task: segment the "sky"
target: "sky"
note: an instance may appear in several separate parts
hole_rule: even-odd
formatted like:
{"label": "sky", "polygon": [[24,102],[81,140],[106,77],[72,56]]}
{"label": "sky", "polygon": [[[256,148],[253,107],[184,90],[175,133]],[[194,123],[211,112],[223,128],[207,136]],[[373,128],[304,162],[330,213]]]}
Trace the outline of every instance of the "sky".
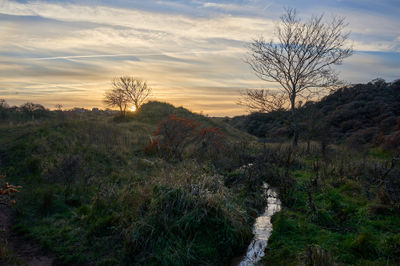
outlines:
{"label": "sky", "polygon": [[338,67],[341,79],[351,83],[367,82],[378,77],[390,81],[400,79],[400,0],[273,0],[235,0],[231,1],[171,0],[118,0],[112,1],[98,0],[66,1],[58,0],[20,1],[0,0],[0,96],[11,105],[19,105],[28,101],[42,104],[53,109],[57,103],[65,107],[106,108],[102,102],[105,90],[110,89],[112,78],[125,75],[133,76],[146,80],[153,89],[152,99],[167,102],[212,116],[231,116],[247,113],[244,108],[236,104],[241,90],[256,88],[278,88],[276,84],[265,82],[257,78],[245,62],[247,46],[251,41],[262,36],[268,40],[274,38],[274,29],[286,6],[296,8],[300,17],[306,19],[314,15],[324,14],[327,19],[334,15],[345,16],[355,54]]}

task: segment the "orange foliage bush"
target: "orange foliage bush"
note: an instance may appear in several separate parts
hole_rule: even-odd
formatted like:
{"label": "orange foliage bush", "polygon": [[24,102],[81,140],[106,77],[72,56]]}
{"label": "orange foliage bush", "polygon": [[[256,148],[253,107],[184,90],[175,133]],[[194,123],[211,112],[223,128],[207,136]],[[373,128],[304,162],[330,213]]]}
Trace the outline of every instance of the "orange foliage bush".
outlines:
{"label": "orange foliage bush", "polygon": [[226,138],[224,134],[220,128],[218,127],[209,127],[201,129],[200,134],[200,140],[199,155],[204,156],[204,155],[212,159],[216,159],[215,158],[220,152],[224,150],[224,147],[226,143]]}
{"label": "orange foliage bush", "polygon": [[153,134],[155,138],[152,139],[150,144],[147,146],[146,151],[151,152],[157,151],[161,156],[168,158],[172,158],[181,159],[183,150],[185,146],[193,140],[194,133],[199,124],[192,120],[178,117],[174,115],[170,115],[167,119],[160,122],[157,129]]}
{"label": "orange foliage bush", "polygon": [[170,115],[167,119],[160,122],[156,131],[154,131],[154,136],[151,140],[145,151],[148,153],[156,153],[168,159],[182,159],[183,152],[186,147],[193,144],[196,154],[200,156],[200,157],[209,156],[217,151],[223,150],[225,137],[221,129],[217,127],[209,127],[198,130],[200,125],[193,120],[178,117],[174,115]]}
{"label": "orange foliage bush", "polygon": [[[21,186],[17,186],[11,185],[7,182],[4,182],[3,186],[1,187],[0,188],[0,204],[8,205],[9,204],[13,205],[17,202],[16,201],[11,199],[11,195],[15,193],[20,192],[18,189],[22,188]],[[0,175],[0,179],[4,179],[7,177],[4,175]]]}

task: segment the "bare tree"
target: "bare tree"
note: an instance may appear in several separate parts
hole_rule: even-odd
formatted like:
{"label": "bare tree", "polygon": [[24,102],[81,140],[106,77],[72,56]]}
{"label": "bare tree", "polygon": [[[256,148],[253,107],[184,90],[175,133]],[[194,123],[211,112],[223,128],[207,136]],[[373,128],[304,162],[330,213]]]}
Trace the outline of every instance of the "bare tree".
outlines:
{"label": "bare tree", "polygon": [[25,113],[26,114],[31,116],[32,120],[35,120],[35,114],[37,114],[46,110],[42,105],[33,103],[32,102],[28,102],[20,106],[21,111]]}
{"label": "bare tree", "polygon": [[55,109],[56,115],[58,120],[64,120],[66,115],[63,111],[63,109],[62,111],[63,105],[61,104],[55,104],[56,111]]}
{"label": "bare tree", "polygon": [[9,106],[6,101],[5,99],[0,99],[0,108],[9,108]]}
{"label": "bare tree", "polygon": [[337,85],[339,81],[337,72],[333,68],[334,65],[340,65],[345,58],[349,57],[352,53],[352,49],[347,46],[347,41],[349,33],[344,31],[347,25],[344,18],[334,17],[331,21],[327,23],[323,21],[323,15],[313,17],[309,20],[305,22],[301,21],[297,16],[295,9],[286,9],[286,13],[282,16],[276,31],[277,40],[268,42],[261,38],[253,41],[249,46],[249,54],[246,60],[258,77],[269,82],[276,82],[280,84],[282,92],[286,95],[287,99],[290,103],[291,117],[291,122],[293,130],[293,146],[297,145],[299,133],[299,128],[296,116],[296,101],[299,97],[307,99],[312,98],[315,93],[320,93],[333,85]]}
{"label": "bare tree", "polygon": [[60,112],[61,110],[62,112],[63,105],[61,104],[56,104],[55,106],[56,110]]}
{"label": "bare tree", "polygon": [[5,119],[8,115],[7,108],[8,110],[9,106],[6,101],[5,99],[0,99],[0,120]]}
{"label": "bare tree", "polygon": [[126,108],[129,102],[129,100],[126,95],[124,90],[115,87],[108,91],[106,91],[105,96],[104,103],[108,106],[112,107],[115,106],[119,107],[121,115],[121,116],[125,116],[126,112]]}
{"label": "bare tree", "polygon": [[143,103],[147,100],[151,93],[151,88],[147,84],[147,82],[137,78],[128,76],[122,76],[113,80],[112,84],[114,89],[123,91],[129,103],[130,101],[135,107],[137,111]]}
{"label": "bare tree", "polygon": [[285,105],[287,101],[284,93],[270,90],[266,89],[248,89],[241,92],[241,96],[237,104],[242,105],[247,107],[250,112],[258,112],[267,113],[275,111],[281,111],[286,109]]}

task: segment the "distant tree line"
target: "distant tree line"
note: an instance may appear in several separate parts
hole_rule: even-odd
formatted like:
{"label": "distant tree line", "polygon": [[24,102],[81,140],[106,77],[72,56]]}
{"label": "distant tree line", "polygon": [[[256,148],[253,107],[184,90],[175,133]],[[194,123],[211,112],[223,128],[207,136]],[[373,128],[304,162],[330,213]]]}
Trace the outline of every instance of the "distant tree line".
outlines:
{"label": "distant tree line", "polygon": [[0,120],[12,119],[15,120],[30,120],[35,121],[33,120],[44,118],[49,116],[49,110],[44,107],[44,106],[30,102],[25,103],[19,106],[9,106],[5,99],[0,99]]}
{"label": "distant tree line", "polygon": [[[109,114],[114,114],[117,112],[107,108],[106,110],[101,110],[97,108],[92,108],[92,110],[76,107],[69,110],[63,110],[63,104],[55,104],[55,112],[53,112],[42,105],[31,102],[27,102],[19,106],[10,106],[5,99],[0,99],[0,121],[19,122],[32,121],[50,118],[54,117],[56,115],[58,119],[63,119],[67,117],[76,117],[77,115],[91,112]],[[147,82],[135,77],[125,76],[121,76],[121,77],[113,79],[111,89],[106,91],[104,101],[105,104],[110,107],[118,107],[121,116],[125,116],[128,107],[130,108],[133,106],[132,110],[138,110],[148,99],[151,94],[152,89],[147,84]]]}
{"label": "distant tree line", "polygon": [[15,122],[17,123],[22,122],[35,121],[47,119],[56,119],[60,120],[68,118],[75,118],[81,115],[89,115],[93,113],[100,114],[109,115],[113,115],[117,112],[109,109],[103,110],[96,108],[88,109],[76,107],[68,110],[61,108],[64,107],[60,104],[55,105],[56,109],[52,111],[49,109],[44,107],[43,105],[30,102],[25,103],[19,106],[10,106],[5,99],[0,99],[0,122]]}

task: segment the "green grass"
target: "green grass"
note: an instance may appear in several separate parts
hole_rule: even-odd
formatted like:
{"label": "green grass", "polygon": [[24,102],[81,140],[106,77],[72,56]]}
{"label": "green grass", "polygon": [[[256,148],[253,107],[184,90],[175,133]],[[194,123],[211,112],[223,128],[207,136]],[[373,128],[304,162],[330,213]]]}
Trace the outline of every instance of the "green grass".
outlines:
{"label": "green grass", "polygon": [[[340,264],[365,265],[393,265],[400,260],[400,214],[387,197],[384,188],[370,180],[383,173],[391,158],[389,153],[378,149],[362,153],[337,146],[333,147],[327,156],[322,156],[317,145],[313,142],[311,154],[307,154],[303,146],[293,153],[288,144],[272,144],[267,147],[254,141],[253,137],[232,128],[219,119],[212,119],[165,103],[151,102],[124,118],[90,115],[58,120],[54,116],[40,121],[0,124],[0,173],[6,173],[10,183],[24,186],[17,196],[15,232],[42,245],[43,250],[51,252],[59,264],[81,265],[227,265],[232,258],[244,253],[252,237],[251,230],[254,219],[266,204],[261,185],[265,181],[275,185],[281,190],[280,196],[285,205],[273,218],[274,229],[262,263],[266,265],[299,265],[305,262],[309,250],[325,249],[328,259]],[[216,160],[200,160],[192,146],[185,152],[182,160],[168,160],[155,154],[149,154],[144,151],[160,121],[172,114],[197,121],[201,127],[221,127],[229,144]],[[254,165],[246,169],[239,167],[250,162]],[[311,188],[312,204],[308,192]]]}
{"label": "green grass", "polygon": [[394,155],[392,151],[386,150],[382,148],[378,147],[376,148],[371,148],[369,152],[370,155],[376,158],[380,159],[387,160],[391,159]]}
{"label": "green grass", "polygon": [[[315,214],[311,209],[307,192],[310,185],[310,178],[315,178],[316,174],[312,167],[310,161],[307,159],[303,161],[301,169],[292,169],[292,175],[297,181],[293,197],[298,200],[290,206],[284,206],[281,212],[275,215],[273,219],[273,232],[266,251],[266,255],[262,262],[263,265],[296,265],[303,263],[306,259],[306,252],[308,247],[316,245],[329,252],[336,263],[350,265],[396,265],[400,258],[399,247],[400,225],[400,216],[398,210],[382,201],[381,196],[382,190],[378,187],[369,184],[364,180],[366,172],[358,176],[355,169],[346,168],[343,177],[332,172],[324,175],[321,172],[318,181],[318,187],[313,189],[312,195],[316,209]],[[330,161],[328,169],[339,168],[340,161]],[[350,159],[345,163],[351,166],[363,164],[359,161]],[[367,160],[367,165],[373,167],[376,156],[375,154]]]}
{"label": "green grass", "polygon": [[[260,190],[250,190],[245,186],[239,185],[229,188],[224,184],[225,178],[212,162],[201,163],[189,155],[181,162],[168,162],[154,155],[145,154],[145,149],[160,119],[166,119],[170,113],[195,120],[203,126],[215,126],[220,125],[206,117],[162,103],[148,103],[137,113],[120,120],[105,116],[60,120],[50,119],[44,121],[23,123],[12,126],[8,124],[1,125],[0,136],[0,173],[6,173],[11,183],[24,186],[21,192],[17,195],[16,220],[14,231],[41,244],[43,250],[51,252],[59,264],[130,265],[174,265],[205,264],[222,265],[244,250],[251,238],[251,227],[258,205],[246,206],[248,202],[261,201],[262,195]],[[239,141],[253,138],[225,125],[221,125],[230,141]]]}

